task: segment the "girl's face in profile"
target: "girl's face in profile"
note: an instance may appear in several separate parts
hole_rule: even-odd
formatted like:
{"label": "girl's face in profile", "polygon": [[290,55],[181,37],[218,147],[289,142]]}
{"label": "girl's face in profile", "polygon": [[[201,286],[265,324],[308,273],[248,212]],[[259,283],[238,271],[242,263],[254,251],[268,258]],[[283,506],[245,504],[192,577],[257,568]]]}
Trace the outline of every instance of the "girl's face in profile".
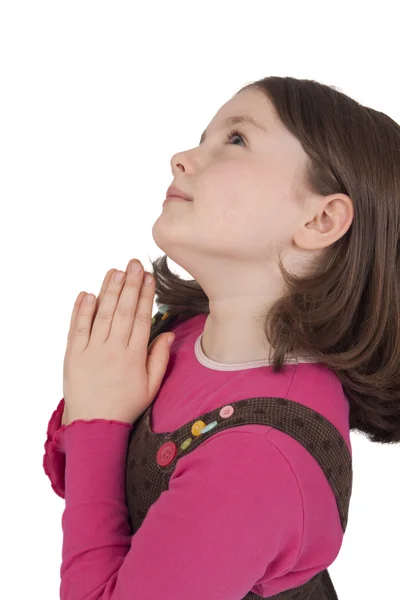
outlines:
{"label": "girl's face in profile", "polygon": [[[292,234],[294,224],[298,221],[300,207],[296,198],[298,182],[302,174],[307,156],[298,140],[285,129],[274,116],[273,107],[264,94],[257,90],[246,90],[233,97],[218,111],[203,134],[197,147],[175,154],[172,158],[173,183],[194,198],[193,202],[167,202],[153,227],[153,235],[156,242],[171,258],[186,268],[183,253],[190,264],[190,255],[200,253],[207,261],[207,255],[241,262],[267,260],[278,241]],[[263,131],[248,123],[228,124],[227,119],[236,116],[249,116],[259,123]]]}

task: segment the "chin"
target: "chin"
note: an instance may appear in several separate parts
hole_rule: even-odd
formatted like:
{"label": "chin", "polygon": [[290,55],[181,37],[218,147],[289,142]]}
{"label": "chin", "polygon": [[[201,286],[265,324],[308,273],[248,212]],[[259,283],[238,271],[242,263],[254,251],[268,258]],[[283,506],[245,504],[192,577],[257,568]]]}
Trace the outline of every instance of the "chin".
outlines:
{"label": "chin", "polygon": [[169,256],[169,252],[175,245],[177,238],[176,234],[172,230],[170,224],[165,222],[161,214],[160,216],[153,225],[152,230],[152,235],[153,239],[156,244],[163,252]]}

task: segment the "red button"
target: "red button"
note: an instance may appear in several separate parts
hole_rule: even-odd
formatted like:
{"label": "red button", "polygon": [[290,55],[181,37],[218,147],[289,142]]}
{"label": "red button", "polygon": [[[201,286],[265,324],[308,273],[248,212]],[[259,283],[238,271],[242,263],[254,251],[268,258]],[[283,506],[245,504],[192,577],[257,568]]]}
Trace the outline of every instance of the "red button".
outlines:
{"label": "red button", "polygon": [[166,466],[172,462],[175,457],[177,453],[177,448],[174,442],[170,441],[163,444],[160,448],[157,453],[157,463],[161,466]]}

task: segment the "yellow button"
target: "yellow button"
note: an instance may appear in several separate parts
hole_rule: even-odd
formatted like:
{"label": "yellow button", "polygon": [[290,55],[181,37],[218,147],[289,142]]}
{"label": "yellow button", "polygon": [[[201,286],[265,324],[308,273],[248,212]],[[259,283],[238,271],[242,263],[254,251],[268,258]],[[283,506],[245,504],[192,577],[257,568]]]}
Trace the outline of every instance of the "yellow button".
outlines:
{"label": "yellow button", "polygon": [[199,420],[200,421],[196,421],[193,425],[191,431],[194,436],[198,436],[201,434],[201,430],[205,427],[206,424],[203,421]]}
{"label": "yellow button", "polygon": [[169,314],[170,313],[166,312],[161,319],[162,321],[168,318]]}

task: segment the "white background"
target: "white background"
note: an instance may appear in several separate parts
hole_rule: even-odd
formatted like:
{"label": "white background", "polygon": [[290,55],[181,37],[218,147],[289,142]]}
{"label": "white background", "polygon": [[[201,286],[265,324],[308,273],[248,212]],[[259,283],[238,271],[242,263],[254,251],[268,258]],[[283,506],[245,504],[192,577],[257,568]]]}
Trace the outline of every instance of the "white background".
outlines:
{"label": "white background", "polygon": [[[2,465],[1,524],[1,596],[9,600],[27,598],[55,600],[59,593],[62,535],[61,518],[65,502],[53,492],[42,466],[48,419],[62,397],[62,368],[72,308],[79,291],[98,293],[105,273],[111,268],[124,269],[134,256],[149,270],[148,254],[153,259],[163,253],[153,242],[151,230],[173,178],[169,160],[177,151],[194,147],[217,110],[241,87],[258,78],[274,75],[313,79],[334,86],[360,102],[386,113],[400,123],[398,63],[398,21],[395,17],[395,3],[380,3],[284,2],[186,2],[20,1],[4,0],[0,9],[0,86],[1,312],[2,349],[1,374],[1,455]],[[373,445],[358,434],[352,434],[354,481],[348,526],[341,551],[329,570],[340,600],[399,598],[399,446]],[[169,265],[181,275],[188,275],[171,260]]]}

